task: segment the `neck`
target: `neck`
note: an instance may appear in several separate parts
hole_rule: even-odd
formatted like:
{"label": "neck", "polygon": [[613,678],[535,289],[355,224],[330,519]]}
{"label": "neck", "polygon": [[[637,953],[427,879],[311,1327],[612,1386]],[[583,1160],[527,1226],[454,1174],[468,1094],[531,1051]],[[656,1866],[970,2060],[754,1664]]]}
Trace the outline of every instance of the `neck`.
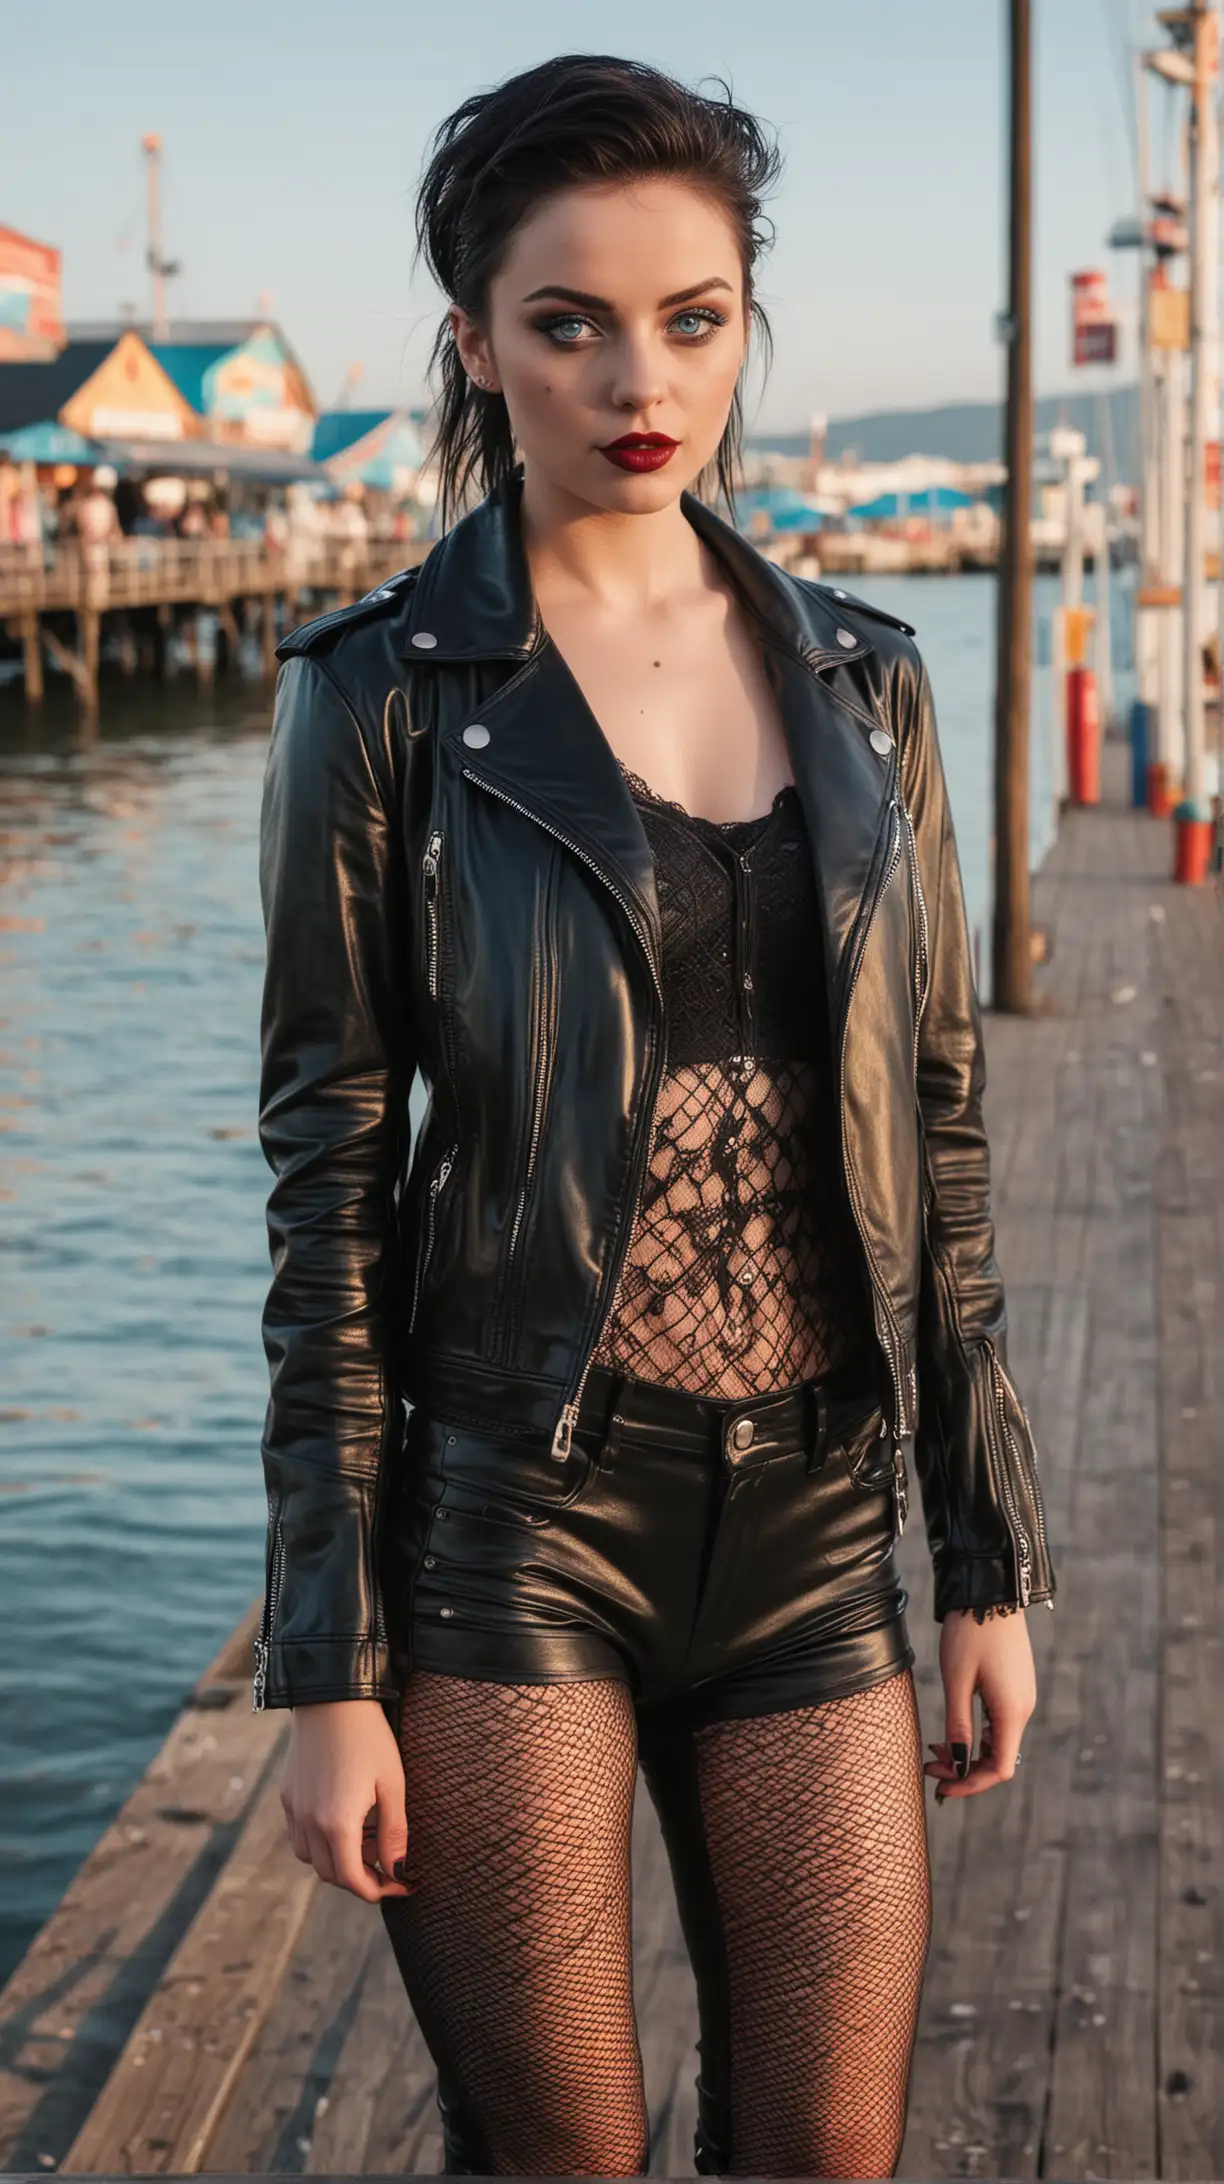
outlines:
{"label": "neck", "polygon": [[654,607],[701,582],[704,549],[677,501],[651,514],[627,514],[595,508],[532,474],[527,468],[522,495],[523,537],[536,596],[542,601],[580,597],[617,611],[640,611]]}

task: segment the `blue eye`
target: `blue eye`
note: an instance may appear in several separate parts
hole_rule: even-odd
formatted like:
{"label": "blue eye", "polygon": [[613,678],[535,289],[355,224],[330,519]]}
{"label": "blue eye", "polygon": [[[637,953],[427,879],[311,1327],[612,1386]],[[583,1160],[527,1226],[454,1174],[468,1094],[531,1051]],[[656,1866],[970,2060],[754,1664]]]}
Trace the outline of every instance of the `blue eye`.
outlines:
{"label": "blue eye", "polygon": [[678,332],[685,341],[691,344],[709,339],[715,330],[727,323],[725,315],[710,307],[692,307],[677,314],[670,323],[673,330]]}
{"label": "blue eye", "polygon": [[568,314],[540,322],[540,330],[560,346],[577,346],[592,322],[575,314]]}

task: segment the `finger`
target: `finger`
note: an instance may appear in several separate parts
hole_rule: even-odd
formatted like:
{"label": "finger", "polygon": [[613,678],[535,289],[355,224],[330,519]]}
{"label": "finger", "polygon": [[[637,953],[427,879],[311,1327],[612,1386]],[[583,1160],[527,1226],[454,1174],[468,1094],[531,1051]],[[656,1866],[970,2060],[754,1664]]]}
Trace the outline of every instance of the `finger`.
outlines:
{"label": "finger", "polygon": [[348,1833],[337,1832],[330,1839],[329,1847],[336,1885],[343,1887],[364,1901],[375,1902],[387,1891],[375,1875],[367,1870],[361,1857],[359,1836],[354,1832]]}
{"label": "finger", "polygon": [[370,1808],[362,1827],[362,1858],[366,1868],[377,1874],[381,1871],[378,1841],[377,1806]]}
{"label": "finger", "polygon": [[289,1824],[289,1837],[294,1855],[299,1861],[309,1865],[313,1863],[310,1847],[304,1830],[296,1820],[291,1820]]}
{"label": "finger", "polygon": [[309,1859],[320,1879],[331,1885],[337,1884],[329,1839],[321,1827],[305,1822],[303,1830],[308,1849]]}
{"label": "finger", "polygon": [[983,1732],[983,1747],[980,1757],[972,1762],[968,1777],[936,1787],[936,1799],[941,1802],[946,1798],[978,1794],[1013,1779],[1023,1723],[1008,1716],[1002,1726],[996,1721],[989,1725],[993,1735]]}
{"label": "finger", "polygon": [[973,1702],[974,1686],[972,1670],[954,1677],[950,1674],[945,1676],[945,1742],[955,1773],[962,1778],[968,1775],[973,1746],[974,1724]]}
{"label": "finger", "polygon": [[[376,1784],[378,1857],[384,1875],[390,1883],[398,1869],[402,1873],[408,1845],[408,1832],[405,1799],[405,1781],[401,1770],[397,1781],[393,1777]],[[395,1885],[403,1887],[402,1881]]]}

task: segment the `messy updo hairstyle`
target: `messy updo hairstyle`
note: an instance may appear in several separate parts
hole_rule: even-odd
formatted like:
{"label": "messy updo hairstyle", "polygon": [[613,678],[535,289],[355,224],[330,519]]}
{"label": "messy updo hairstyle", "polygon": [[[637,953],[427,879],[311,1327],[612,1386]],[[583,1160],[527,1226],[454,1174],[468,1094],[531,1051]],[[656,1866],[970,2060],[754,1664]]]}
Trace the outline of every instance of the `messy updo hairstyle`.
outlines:
{"label": "messy updo hairstyle", "polygon": [[[773,236],[761,202],[781,171],[778,148],[756,117],[735,105],[725,84],[717,97],[695,92],[648,65],[600,55],[559,56],[466,99],[436,131],[417,196],[416,231],[420,254],[449,300],[479,325],[486,314],[489,286],[519,225],[547,199],[568,187],[666,177],[685,181],[723,207],[739,241],[750,324],[769,351],[769,325],[753,291],[753,268]],[[474,387],[464,369],[448,319],[442,320],[431,359],[439,396],[438,428],[432,454],[438,461],[443,524],[453,520],[473,483],[486,494],[511,476],[517,460],[504,396]],[[712,467],[720,493],[730,502],[742,428],[742,388],[738,384],[724,435]]]}

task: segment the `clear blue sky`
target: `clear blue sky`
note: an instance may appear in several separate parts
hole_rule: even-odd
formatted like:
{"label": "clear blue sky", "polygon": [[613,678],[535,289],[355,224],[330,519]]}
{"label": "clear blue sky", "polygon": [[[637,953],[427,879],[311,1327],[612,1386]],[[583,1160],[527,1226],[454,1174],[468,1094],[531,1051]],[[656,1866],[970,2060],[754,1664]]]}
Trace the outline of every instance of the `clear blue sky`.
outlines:
{"label": "clear blue sky", "polygon": [[[996,395],[1003,365],[991,328],[1004,283],[1003,0],[617,0],[616,7],[582,0],[215,0],[189,7],[181,0],[0,0],[3,129],[0,133],[0,220],[63,247],[66,312],[75,319],[114,314],[125,298],[146,306],[140,134],[159,129],[166,143],[166,246],[186,269],[171,291],[176,316],[247,315],[267,293],[327,407],[354,359],[364,366],[358,401],[418,400],[436,305],[428,283],[411,275],[411,192],[432,126],[469,90],[559,50],[613,50],[653,61],[690,80],[716,72],[781,132],[788,170],[773,208],[779,237],[761,284],[774,321],[777,361],[758,416],[771,429],[802,428],[813,408],[836,415]],[[1068,386],[1066,276],[1073,267],[1109,263],[1103,235],[1135,199],[1127,49],[1153,18],[1143,0],[1036,0],[1038,387],[1047,392]],[[1132,261],[1113,257],[1113,278],[1128,307],[1135,283]]]}

